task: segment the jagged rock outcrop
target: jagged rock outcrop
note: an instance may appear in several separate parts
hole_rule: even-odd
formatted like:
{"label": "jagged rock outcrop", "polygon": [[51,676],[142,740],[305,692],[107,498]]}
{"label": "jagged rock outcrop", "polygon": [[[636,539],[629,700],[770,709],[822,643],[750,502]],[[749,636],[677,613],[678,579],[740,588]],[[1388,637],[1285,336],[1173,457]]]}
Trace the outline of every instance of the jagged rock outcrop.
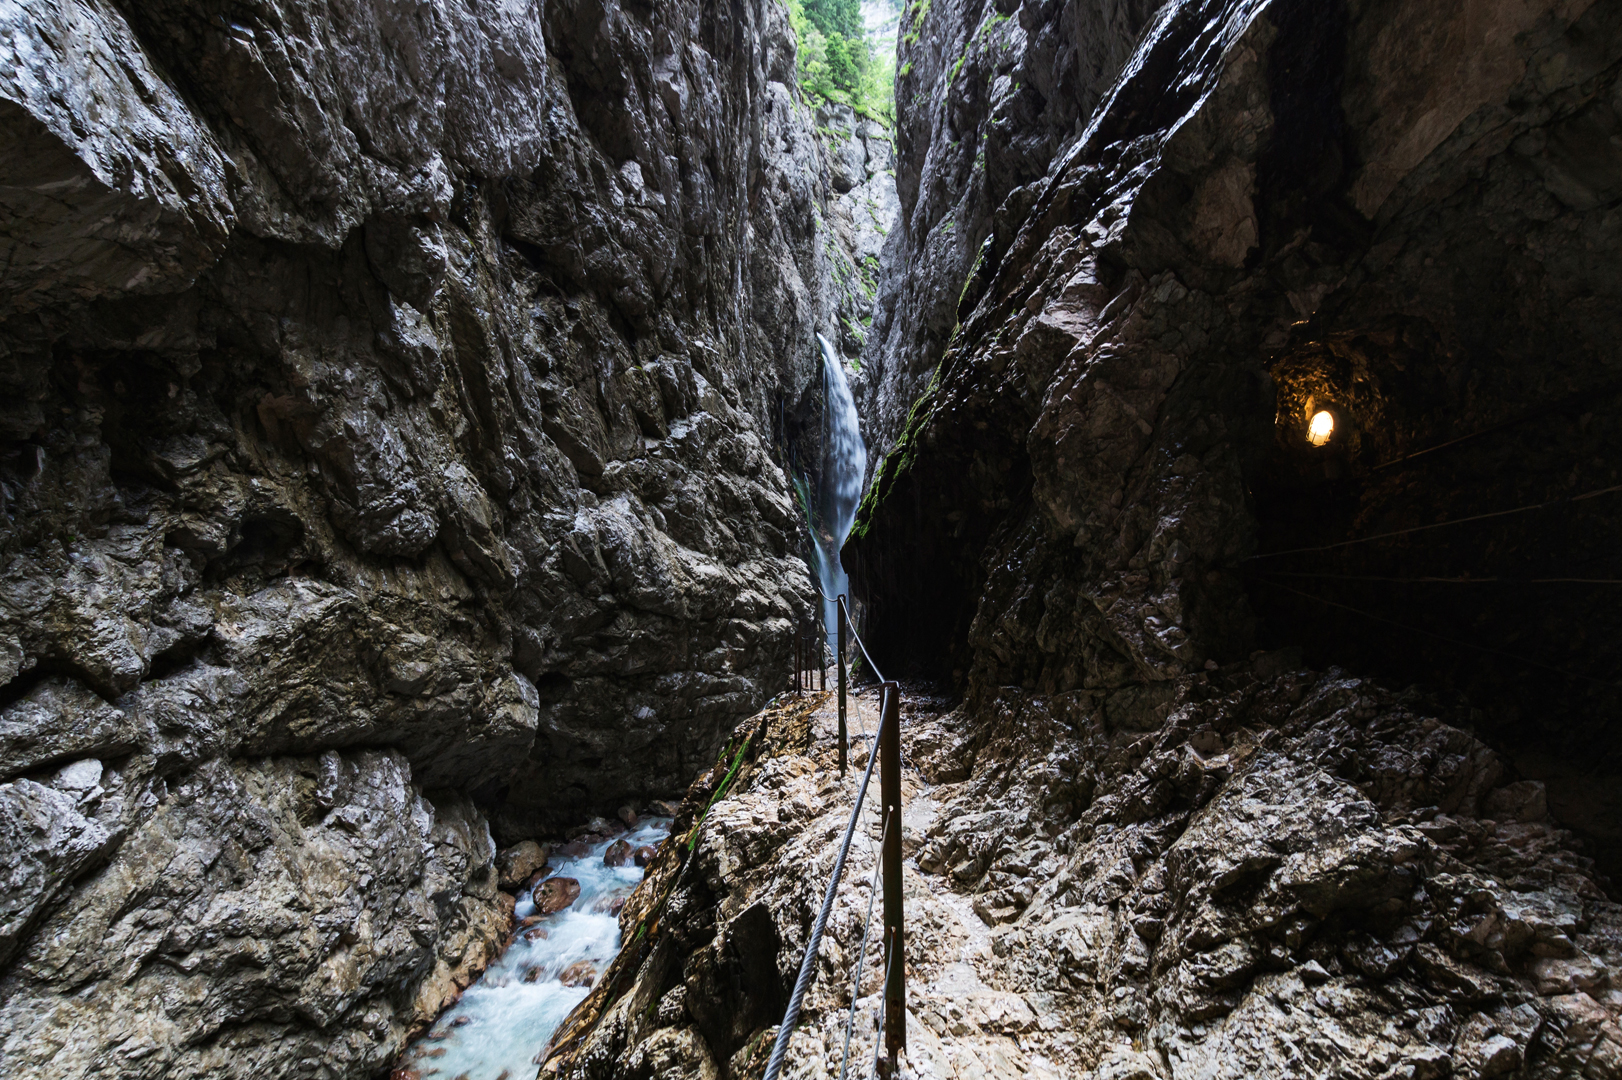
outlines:
{"label": "jagged rock outcrop", "polygon": [[[1152,1077],[1277,1075],[1566,1077],[1622,1075],[1622,908],[1607,898],[1572,837],[1549,819],[1542,784],[1514,780],[1500,759],[1472,736],[1433,717],[1416,695],[1396,696],[1340,672],[1289,671],[1290,656],[1270,655],[1167,685],[1152,706],[1135,687],[1098,702],[1085,693],[1035,697],[1011,692],[993,703],[992,721],[958,746],[974,760],[974,776],[956,789],[918,862],[974,891],[976,913],[995,926],[990,966],[1000,986],[1053,997],[1073,1016],[1100,1079],[1140,1048],[1150,1052],[1141,1066]],[[1032,736],[1053,748],[1038,766],[1026,757]],[[947,754],[944,763],[960,771],[967,762]]]}
{"label": "jagged rock outcrop", "polygon": [[0,439],[0,851],[9,870],[0,926],[0,1055],[10,1076],[293,1075],[317,1058],[328,1075],[366,1075],[468,978],[503,930],[489,825],[511,840],[638,796],[681,790],[731,726],[779,688],[788,667],[790,619],[810,609],[802,530],[778,454],[783,397],[819,380],[813,330],[834,330],[852,292],[826,270],[843,241],[826,225],[832,172],[795,83],[793,35],[784,10],[771,2],[356,5],[305,0],[253,4],[42,0],[0,8]]}
{"label": "jagged rock outcrop", "polygon": [[[1469,734],[1435,718],[1419,695],[1394,695],[1340,672],[1311,673],[1274,652],[1166,684],[1157,695],[1127,688],[1100,705],[1084,692],[1036,697],[1010,690],[992,702],[945,712],[926,696],[904,696],[903,756],[920,771],[906,778],[907,1074],[961,1080],[1079,1076],[1090,1080],[1334,1076],[1371,1080],[1421,1076],[1622,1077],[1622,907],[1604,896],[1588,859],[1549,817],[1542,784],[1512,780],[1501,759]],[[571,1078],[759,1076],[796,975],[860,776],[837,774],[831,694],[747,725],[737,767],[725,758],[694,786],[677,826],[691,841],[668,848],[621,918],[629,947],[557,1042],[545,1073]],[[863,941],[879,818],[871,802],[835,905],[784,1075],[836,1076],[844,1059],[855,967]],[[869,1068],[883,967],[875,925],[857,994],[850,1063]],[[865,692],[856,706],[871,724],[877,696]]]}
{"label": "jagged rock outcrop", "polygon": [[[1522,768],[1554,782],[1557,814],[1615,844],[1618,692],[1606,651],[1620,629],[1598,581],[1616,579],[1616,432],[1603,404],[1614,393],[1622,267],[1612,256],[1621,190],[1613,179],[1622,34],[1612,8],[1591,4],[1496,8],[1487,22],[1395,2],[1322,5],[1177,3],[1158,8],[1113,86],[1061,90],[1047,111],[1073,110],[1080,130],[1056,149],[1043,176],[1008,192],[965,247],[938,264],[931,295],[956,299],[932,324],[933,353],[891,342],[878,362],[898,398],[873,420],[886,433],[907,415],[844,557],[867,601],[874,654],[887,671],[925,670],[978,694],[1013,685],[1037,694],[1161,684],[1265,646],[1306,646],[1308,661],[1465,692],[1480,711],[1471,721]],[[934,267],[920,238],[952,196],[985,209],[981,173],[932,169],[991,104],[953,120],[935,96],[900,95],[901,186],[911,263]],[[902,55],[925,85],[944,85],[942,43],[997,32],[1018,52],[1082,18],[1128,32],[1136,16],[1113,5],[1026,5],[1002,22],[988,4],[928,8]],[[1335,417],[1336,435],[1322,448],[1308,443],[1307,420],[1319,410]],[[1413,41],[1447,42],[1455,68],[1417,61]],[[1101,54],[1078,69],[1106,77],[1117,54],[1104,38],[1086,38]],[[907,407],[908,370],[932,376]],[[901,329],[931,322],[895,301]],[[1481,526],[1409,531],[1483,515]],[[990,124],[987,145],[1023,126]]]}
{"label": "jagged rock outcrop", "polygon": [[873,330],[862,357],[868,375],[861,401],[870,446],[888,449],[902,432],[910,409],[927,385],[955,330],[963,287],[993,225],[1011,231],[1034,200],[1054,155],[1077,137],[1127,61],[1143,27],[1159,5],[1148,0],[1065,0],[1059,3],[984,3],[977,0],[907,3],[901,21],[903,51],[896,85],[898,224],[883,255]]}
{"label": "jagged rock outcrop", "polygon": [[869,332],[880,275],[880,255],[899,214],[892,133],[873,119],[859,118],[849,107],[829,102],[819,107],[816,116],[819,131],[827,135],[829,182],[834,192],[826,210],[831,234],[837,240],[830,277],[844,288],[837,313],[840,350],[847,356],[860,357]]}
{"label": "jagged rock outcrop", "polygon": [[[1188,3],[1139,10],[1110,4],[917,4],[905,19],[899,133],[904,234],[888,249],[869,423],[893,442],[845,555],[880,667],[938,677],[964,695],[944,747],[918,754],[925,771],[953,783],[918,860],[994,929],[989,957],[970,958],[979,980],[1024,997],[1034,1022],[1005,1028],[1072,1073],[1110,1077],[1622,1075],[1616,910],[1603,870],[1616,865],[1614,796],[1581,797],[1616,775],[1618,694],[1607,657],[1618,629],[1603,594],[1547,586],[1616,579],[1616,430],[1606,411],[1621,333],[1616,164],[1622,17],[1598,3],[1448,10],[1408,3]],[[776,884],[828,845],[828,822],[783,820],[782,848],[737,852],[717,910],[730,917],[764,898],[787,953],[810,920],[811,890]],[[1097,50],[1036,103],[1058,124],[991,119],[1035,83],[1014,76],[1045,39]],[[968,137],[1031,138],[1020,172],[975,163]],[[1468,693],[1468,701],[1391,692],[1329,664],[1344,658],[1384,678]],[[825,1021],[803,1048],[814,1074],[837,1045]],[[1308,420],[1326,410],[1335,422],[1327,443],[1308,441]],[[959,1021],[947,990],[935,1033],[945,1042]]]}
{"label": "jagged rock outcrop", "polygon": [[[424,797],[403,754],[390,750],[229,762],[217,758],[143,793],[139,768],[111,769],[90,758],[65,766],[45,786],[25,780],[3,786],[10,821],[50,822],[8,877],[9,903],[25,900],[47,914],[1,984],[0,1031],[8,1076],[211,1076],[292,1072],[305,1060],[320,1060],[331,1075],[366,1075],[384,1065],[412,1027],[426,1023],[491,957],[513,920],[510,896],[503,904],[491,864],[495,850],[484,818],[464,796]],[[93,855],[107,859],[106,867],[64,896],[77,870]],[[22,924],[14,907],[6,929]],[[26,818],[14,803],[31,799]],[[78,845],[63,844],[70,829]]]}

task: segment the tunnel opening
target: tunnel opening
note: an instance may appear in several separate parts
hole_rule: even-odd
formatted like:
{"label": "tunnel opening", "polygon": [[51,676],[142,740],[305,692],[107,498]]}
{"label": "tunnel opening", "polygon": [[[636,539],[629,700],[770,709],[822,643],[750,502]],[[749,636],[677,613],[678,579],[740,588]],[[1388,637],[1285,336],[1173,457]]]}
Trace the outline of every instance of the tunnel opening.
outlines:
{"label": "tunnel opening", "polygon": [[[1257,555],[1244,564],[1245,581],[1259,620],[1257,645],[1264,648],[1299,646],[1312,667],[1338,666],[1400,687],[1415,685],[1456,703],[1454,719],[1494,746],[1521,775],[1545,781],[1556,816],[1593,840],[1605,873],[1622,877],[1622,735],[1622,677],[1615,662],[1622,635],[1622,556],[1614,541],[1622,511],[1615,409],[1622,383],[1599,383],[1565,392],[1507,393],[1510,383],[1478,371],[1474,380],[1449,379],[1450,360],[1420,327],[1399,326],[1314,340],[1275,360],[1270,370],[1276,388],[1273,438],[1249,478],[1259,527]],[[1325,411],[1334,422],[1326,440],[1312,439],[1311,421]]]}

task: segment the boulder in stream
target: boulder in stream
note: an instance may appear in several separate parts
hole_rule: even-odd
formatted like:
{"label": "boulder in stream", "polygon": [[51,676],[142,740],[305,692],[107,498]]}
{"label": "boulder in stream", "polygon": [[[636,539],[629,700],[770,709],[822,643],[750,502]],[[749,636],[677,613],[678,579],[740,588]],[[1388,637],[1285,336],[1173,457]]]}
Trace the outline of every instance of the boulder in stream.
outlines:
{"label": "boulder in stream", "polygon": [[658,849],[649,845],[644,845],[637,848],[633,854],[634,865],[640,868],[648,866],[656,856]]}
{"label": "boulder in stream", "polygon": [[595,982],[598,975],[598,970],[591,960],[580,960],[567,967],[559,976],[559,980],[563,985],[573,987],[591,987]]}
{"label": "boulder in stream", "polygon": [[638,824],[640,820],[639,816],[631,806],[627,805],[619,808],[616,815],[625,825],[628,828],[635,828]]}
{"label": "boulder in stream", "polygon": [[544,915],[554,914],[567,908],[579,897],[581,890],[580,882],[572,878],[562,877],[554,877],[544,881],[534,889],[534,901],[537,912]]}
{"label": "boulder in stream", "polygon": [[610,845],[603,856],[603,864],[608,867],[623,867],[631,860],[634,849],[628,841],[621,839]]}
{"label": "boulder in stream", "polygon": [[547,850],[535,841],[526,840],[497,854],[495,862],[500,887],[504,889],[514,888],[545,868],[547,859]]}
{"label": "boulder in stream", "polygon": [[580,841],[588,843],[596,842],[616,836],[624,831],[624,826],[600,816],[593,816],[583,825],[570,830],[568,836],[571,841]]}
{"label": "boulder in stream", "polygon": [[592,913],[617,915],[624,907],[629,898],[630,888],[600,897],[591,906]]}

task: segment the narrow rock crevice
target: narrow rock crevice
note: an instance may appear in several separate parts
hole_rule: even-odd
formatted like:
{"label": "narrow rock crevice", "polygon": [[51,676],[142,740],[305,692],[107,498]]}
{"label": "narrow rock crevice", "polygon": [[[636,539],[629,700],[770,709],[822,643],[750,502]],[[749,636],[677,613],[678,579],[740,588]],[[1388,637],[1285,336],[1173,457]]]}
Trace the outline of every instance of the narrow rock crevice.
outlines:
{"label": "narrow rock crevice", "polygon": [[[37,0],[0,9],[0,610],[0,1060],[14,1077],[423,1076],[454,1036],[457,1062],[479,1049],[464,1010],[430,1027],[481,976],[545,979],[558,1032],[537,1067],[558,1080],[756,1080],[763,1072],[853,798],[853,775],[837,772],[830,695],[783,695],[800,635],[847,572],[856,625],[879,668],[903,682],[908,1080],[1622,1077],[1622,749],[1616,669],[1622,301],[1622,7],[1585,0],[1434,6],[1402,0],[909,0],[896,6],[895,113],[849,46],[854,0],[601,0],[357,7],[320,0]],[[838,1068],[852,996],[859,1075],[873,1051],[878,965],[850,986],[875,855],[859,836],[785,1075],[825,1080]],[[675,818],[657,852],[613,844],[592,857],[648,866],[642,885],[609,881],[596,938],[532,964],[536,912],[576,900],[535,841],[574,835],[568,858],[614,841],[616,809]],[[865,765],[878,704],[861,659],[851,759]]]}
{"label": "narrow rock crevice", "polygon": [[296,1075],[315,1059],[333,1076],[373,1075],[495,956],[513,912],[491,877],[495,844],[548,834],[621,805],[682,791],[736,725],[782,687],[795,624],[814,617],[806,523],[795,506],[776,405],[820,384],[819,331],[857,348],[893,198],[884,129],[849,112],[818,115],[797,88],[793,29],[778,4],[431,6],[388,12],[297,0],[286,3],[29,4],[4,13],[0,294],[0,747],[7,882],[0,920],[0,1052],[13,1076]]}

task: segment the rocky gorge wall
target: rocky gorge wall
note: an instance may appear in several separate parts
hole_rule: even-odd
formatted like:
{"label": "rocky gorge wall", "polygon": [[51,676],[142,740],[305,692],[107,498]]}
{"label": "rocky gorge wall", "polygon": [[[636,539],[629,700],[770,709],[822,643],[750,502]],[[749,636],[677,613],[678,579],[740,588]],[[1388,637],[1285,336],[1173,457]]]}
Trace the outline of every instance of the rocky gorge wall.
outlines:
{"label": "rocky gorge wall", "polygon": [[[782,684],[790,623],[811,600],[787,470],[815,480],[819,331],[854,352],[875,483],[845,557],[880,666],[948,687],[952,700],[907,692],[909,963],[918,976],[912,1067],[943,1078],[1622,1076],[1622,919],[1604,871],[1615,864],[1615,612],[1598,584],[1617,574],[1614,425],[1621,31],[1614,5],[1568,2],[930,0],[903,12],[891,227],[888,140],[853,116],[796,105],[788,20],[771,3],[441,5],[82,3],[9,6],[0,197],[4,260],[0,752],[6,876],[0,931],[0,1055],[14,1076],[369,1075],[485,961],[511,917],[491,867],[495,843],[698,779],[676,825],[713,824],[665,851],[621,923],[636,945],[593,995],[597,1018],[553,1065],[588,1080],[755,1077],[803,950],[850,794],[833,777],[827,707],[767,712],[716,765],[721,736]],[[789,1075],[832,1074],[862,893],[846,890]],[[1304,438],[1319,408],[1337,419],[1326,447]]]}
{"label": "rocky gorge wall", "polygon": [[1125,63],[1156,4],[1146,0],[1024,4],[933,1],[906,5],[900,24],[902,48],[896,84],[899,224],[884,255],[873,328],[862,357],[868,376],[862,407],[871,445],[888,449],[902,432],[911,407],[924,390],[956,326],[961,287],[995,222],[1007,232],[1029,208],[1056,152],[1075,139]]}
{"label": "rocky gorge wall", "polygon": [[[1051,34],[1104,51],[1084,71],[1122,73],[1104,92],[1073,86],[1040,113],[1079,117],[1042,177],[1012,189],[965,158],[976,131],[987,154],[1024,126],[1000,120],[995,93],[957,115],[939,93],[899,98],[904,232],[886,257],[933,267],[938,316],[905,318],[902,292],[881,294],[879,316],[904,332],[929,322],[932,337],[887,343],[873,425],[891,444],[846,561],[867,584],[875,646],[886,669],[928,671],[975,692],[1003,686],[1053,694],[1161,682],[1268,647],[1306,647],[1309,658],[1464,694],[1477,711],[1470,721],[1531,767],[1591,792],[1565,808],[1610,836],[1616,819],[1594,771],[1616,776],[1618,689],[1605,660],[1616,630],[1603,585],[1618,568],[1605,542],[1619,514],[1609,403],[1615,387],[1617,264],[1608,254],[1616,221],[1617,26],[1609,8],[1495,4],[1436,16],[1398,5],[1165,5],[1145,24],[1129,63],[1075,27],[1100,22],[1128,41],[1137,16],[1113,5],[921,7],[908,78],[924,87],[963,84],[981,52],[948,68],[954,41],[1003,38],[991,86],[1036,93],[1018,65]],[[1336,436],[1323,448],[1307,442],[1307,419],[1323,409],[1336,417]],[[1447,64],[1413,55],[1409,40],[1447,46]],[[1492,524],[1431,529],[1485,514]],[[929,223],[953,204],[974,212]],[[948,245],[946,221],[970,232]]]}
{"label": "rocky gorge wall", "polygon": [[0,849],[0,1059],[8,1076],[370,1075],[483,964],[511,918],[490,866],[495,845],[685,786],[733,724],[778,690],[789,665],[791,620],[810,612],[802,523],[783,470],[781,404],[821,384],[814,331],[834,334],[868,295],[848,272],[855,232],[828,225],[829,204],[868,176],[868,146],[819,127],[795,87],[793,34],[781,7],[763,2],[372,5],[298,0],[249,4],[33,0],[0,6],[0,385]]}
{"label": "rocky gorge wall", "polygon": [[[1619,568],[1604,540],[1618,525],[1613,394],[1618,321],[1616,148],[1622,24],[1603,4],[1187,3],[1139,9],[1107,3],[919,4],[905,17],[898,119],[902,221],[876,319],[890,328],[868,365],[883,369],[867,418],[889,446],[843,559],[867,605],[867,640],[881,668],[942,680],[962,695],[945,779],[964,781],[920,866],[951,876],[990,924],[1010,927],[1004,976],[1011,986],[1053,992],[1050,927],[1078,918],[1123,961],[1083,965],[1070,985],[1114,1013],[1092,1043],[1099,1076],[1617,1075],[1616,911],[1604,873],[1617,867],[1618,688],[1608,659],[1617,635],[1605,589]],[[1349,797],[1381,828],[1417,827],[1413,889],[1321,834],[1297,849],[1285,821],[1337,833]],[[1578,983],[1541,979],[1543,953],[1495,935],[1522,900],[1558,906],[1567,895],[1586,941],[1559,955],[1591,972]],[[1450,1020],[1409,1043],[1393,1028],[1357,1052],[1355,1028],[1411,1027],[1405,1008],[1446,1008]],[[1297,1023],[1291,978],[1326,989],[1324,1018]],[[1450,982],[1441,962],[1511,980],[1490,991]],[[1288,867],[1308,850],[1326,875],[1321,897]],[[1336,423],[1327,446],[1308,442],[1308,419],[1325,410]],[[1200,768],[1218,757],[1235,770],[1203,794]],[[1223,800],[1288,800],[1276,817]],[[1256,820],[1284,830],[1247,847]],[[1029,65],[1039,56],[1059,78],[1043,84]],[[1467,908],[1506,888],[1510,906]],[[1004,808],[1047,825],[992,821]],[[1394,835],[1373,843],[1400,863]],[[1237,766],[1234,746],[1266,748]],[[1477,901],[1447,898],[1466,879]]]}
{"label": "rocky gorge wall", "polygon": [[[897,104],[899,225],[887,242],[862,400],[869,441],[883,452],[845,557],[873,656],[887,676],[922,677],[903,694],[908,1076],[1112,1079],[1622,1077],[1622,909],[1615,901],[1618,698],[1614,672],[1618,441],[1610,401],[1617,376],[1622,14],[1603,4],[1089,0],[919,1],[903,12]],[[548,1067],[573,1080],[759,1076],[828,882],[857,780],[834,773],[832,703],[807,700],[800,714],[765,713],[724,798],[722,761],[695,784],[677,831],[695,827],[628,910],[644,934]],[[784,1075],[840,1075],[853,1015],[854,1069],[871,1069],[879,949],[854,987],[872,854],[856,841]],[[1307,437],[1319,411],[1335,420],[1322,446]]]}

